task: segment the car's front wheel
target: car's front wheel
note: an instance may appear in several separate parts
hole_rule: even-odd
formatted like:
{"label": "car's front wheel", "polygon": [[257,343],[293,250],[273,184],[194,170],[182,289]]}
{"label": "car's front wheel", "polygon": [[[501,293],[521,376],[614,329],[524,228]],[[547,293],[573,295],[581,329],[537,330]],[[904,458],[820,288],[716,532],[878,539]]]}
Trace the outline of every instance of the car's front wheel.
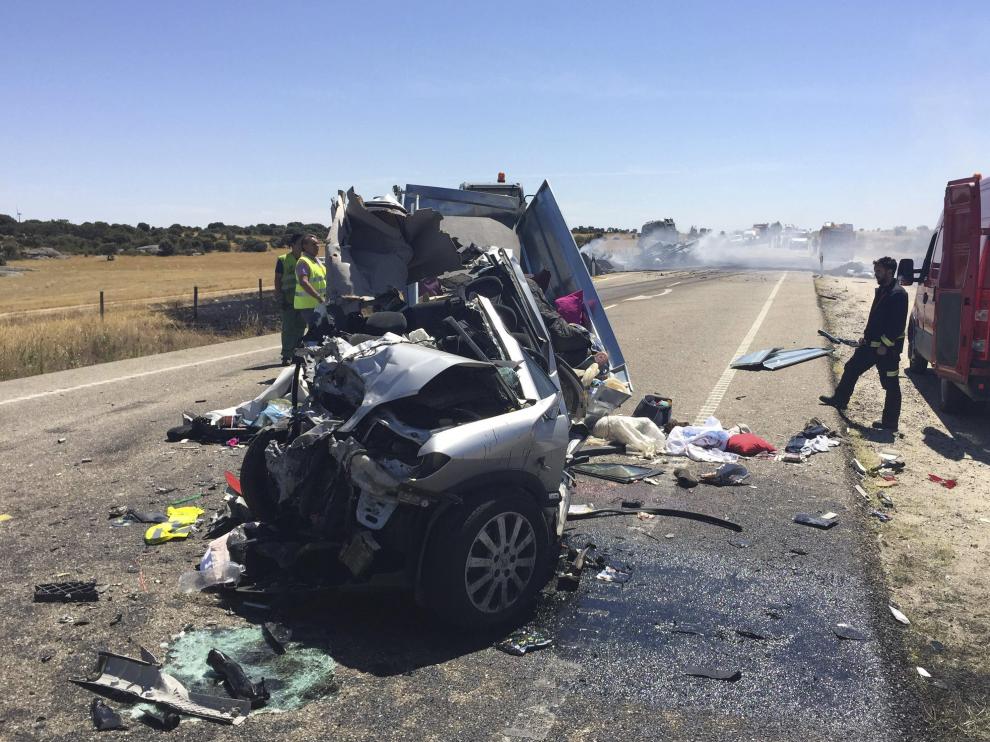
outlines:
{"label": "car's front wheel", "polygon": [[548,530],[541,511],[531,497],[521,494],[490,494],[479,501],[456,508],[436,524],[423,567],[422,581],[428,607],[443,620],[463,627],[492,626],[511,622],[530,606],[548,577],[549,543]]}

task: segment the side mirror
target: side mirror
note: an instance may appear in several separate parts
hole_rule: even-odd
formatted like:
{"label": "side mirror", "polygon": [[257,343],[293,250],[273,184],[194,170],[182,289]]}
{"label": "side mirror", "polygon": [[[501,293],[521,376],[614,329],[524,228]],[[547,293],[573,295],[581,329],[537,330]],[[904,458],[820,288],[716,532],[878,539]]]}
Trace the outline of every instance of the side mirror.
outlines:
{"label": "side mirror", "polygon": [[897,271],[897,275],[901,284],[901,285],[908,286],[913,285],[915,276],[914,263],[913,259],[909,258],[904,258],[899,261]]}

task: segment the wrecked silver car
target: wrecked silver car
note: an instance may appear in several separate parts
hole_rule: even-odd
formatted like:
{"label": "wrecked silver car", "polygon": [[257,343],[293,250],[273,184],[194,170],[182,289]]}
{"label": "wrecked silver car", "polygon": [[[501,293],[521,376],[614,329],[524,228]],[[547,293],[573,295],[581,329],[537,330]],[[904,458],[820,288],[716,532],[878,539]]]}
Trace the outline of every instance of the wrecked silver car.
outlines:
{"label": "wrecked silver car", "polygon": [[[383,583],[412,587],[418,601],[447,621],[467,626],[510,621],[527,607],[553,571],[572,489],[564,464],[594,420],[628,399],[631,389],[623,358],[583,262],[546,182],[528,205],[520,187],[499,183],[447,189],[411,185],[389,197],[366,202],[351,190],[335,199],[327,248],[328,302],[317,311],[291,380],[294,414],[256,435],[246,454],[240,476],[244,499],[257,523],[245,524],[230,542],[232,559],[243,565],[249,586],[320,586]],[[551,299],[580,291],[584,313],[580,323],[564,321]]]}

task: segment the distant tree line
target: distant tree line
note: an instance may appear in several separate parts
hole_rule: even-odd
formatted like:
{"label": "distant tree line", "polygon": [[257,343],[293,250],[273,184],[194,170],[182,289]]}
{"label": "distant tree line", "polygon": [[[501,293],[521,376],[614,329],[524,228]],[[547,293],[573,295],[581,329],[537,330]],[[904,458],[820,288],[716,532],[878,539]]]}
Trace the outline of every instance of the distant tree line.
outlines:
{"label": "distant tree line", "polygon": [[318,223],[258,224],[247,226],[230,225],[219,222],[210,223],[204,228],[173,224],[168,227],[154,227],[142,221],[135,226],[97,221],[73,224],[66,220],[27,220],[20,222],[8,215],[0,214],[0,262],[18,257],[25,248],[52,248],[66,254],[103,255],[137,253],[139,248],[151,245],[159,245],[159,254],[166,255],[237,251],[258,252],[285,247],[292,234],[312,232],[322,238],[328,227]]}

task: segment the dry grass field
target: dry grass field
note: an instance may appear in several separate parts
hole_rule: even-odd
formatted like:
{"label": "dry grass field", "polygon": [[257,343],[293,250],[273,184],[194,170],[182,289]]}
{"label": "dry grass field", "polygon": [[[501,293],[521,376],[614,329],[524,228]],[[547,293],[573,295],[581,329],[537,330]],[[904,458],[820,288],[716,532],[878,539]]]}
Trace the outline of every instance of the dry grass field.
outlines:
{"label": "dry grass field", "polygon": [[59,260],[31,260],[11,261],[7,267],[24,270],[20,276],[0,276],[0,314],[19,311],[59,308],[98,304],[100,290],[104,290],[106,303],[176,298],[191,301],[194,286],[198,286],[201,296],[208,293],[257,288],[258,279],[262,277],[266,293],[272,290],[275,263],[278,252],[271,251],[264,253],[210,253],[198,256],[118,256],[110,262],[101,256],[75,256]]}
{"label": "dry grass field", "polygon": [[0,381],[118,360],[154,354],[253,336],[273,329],[269,326],[250,321],[221,331],[207,327],[194,327],[172,319],[166,312],[142,307],[108,313],[102,322],[97,314],[62,314],[26,315],[0,320]]}

